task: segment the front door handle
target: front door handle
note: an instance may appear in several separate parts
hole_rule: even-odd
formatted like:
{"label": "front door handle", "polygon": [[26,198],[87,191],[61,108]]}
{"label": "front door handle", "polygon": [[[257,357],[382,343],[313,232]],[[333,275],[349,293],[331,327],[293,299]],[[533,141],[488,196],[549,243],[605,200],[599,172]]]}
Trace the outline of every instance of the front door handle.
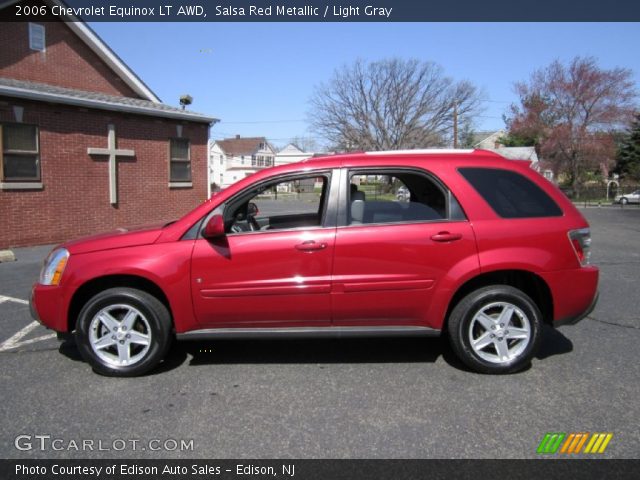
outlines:
{"label": "front door handle", "polygon": [[317,243],[312,240],[308,240],[296,245],[295,248],[301,251],[309,252],[326,249],[327,245],[326,243]]}
{"label": "front door handle", "polygon": [[431,236],[431,239],[436,242],[450,242],[462,239],[462,234],[458,233],[452,233],[445,231],[443,231]]}

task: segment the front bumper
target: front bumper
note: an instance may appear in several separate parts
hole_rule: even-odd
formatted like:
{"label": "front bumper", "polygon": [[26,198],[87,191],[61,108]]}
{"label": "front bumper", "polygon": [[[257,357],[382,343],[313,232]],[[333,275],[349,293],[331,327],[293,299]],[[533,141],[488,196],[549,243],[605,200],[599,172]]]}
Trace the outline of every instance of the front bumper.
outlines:
{"label": "front bumper", "polygon": [[64,332],[68,330],[66,319],[66,313],[63,308],[64,303],[63,298],[64,298],[63,291],[60,286],[47,286],[36,283],[32,288],[29,304],[31,316],[37,321],[47,328],[60,332]]}
{"label": "front bumper", "polygon": [[35,284],[32,288],[29,300],[29,304],[30,314],[33,319],[38,322],[42,324],[42,322],[37,311],[35,304],[34,298],[35,288]]}

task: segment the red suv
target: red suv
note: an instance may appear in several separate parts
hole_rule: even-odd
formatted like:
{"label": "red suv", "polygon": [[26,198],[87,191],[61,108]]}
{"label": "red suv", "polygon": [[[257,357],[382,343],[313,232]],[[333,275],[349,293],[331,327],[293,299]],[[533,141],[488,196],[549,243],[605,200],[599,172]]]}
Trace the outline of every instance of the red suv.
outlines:
{"label": "red suv", "polygon": [[462,362],[478,372],[509,373],[526,367],[539,346],[543,322],[554,326],[578,321],[590,312],[597,299],[598,268],[589,265],[590,230],[587,222],[562,193],[523,162],[507,160],[486,150],[376,152],[332,156],[264,170],[235,184],[175,222],[139,230],[123,230],[70,242],[51,251],[31,296],[32,315],[57,332],[73,332],[81,354],[99,374],[130,376],[146,373],[164,359],[172,339],[204,339],[303,336],[439,335],[445,333]]}

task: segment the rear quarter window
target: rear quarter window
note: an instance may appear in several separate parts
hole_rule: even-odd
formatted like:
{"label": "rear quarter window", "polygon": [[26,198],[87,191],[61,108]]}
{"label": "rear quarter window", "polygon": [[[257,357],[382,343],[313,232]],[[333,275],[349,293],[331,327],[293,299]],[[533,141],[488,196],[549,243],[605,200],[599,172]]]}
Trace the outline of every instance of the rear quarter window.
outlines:
{"label": "rear quarter window", "polygon": [[485,168],[460,168],[459,172],[478,192],[498,215],[504,218],[518,218],[553,217],[562,216],[563,212],[553,199],[546,194],[541,188],[521,174],[509,170]]}

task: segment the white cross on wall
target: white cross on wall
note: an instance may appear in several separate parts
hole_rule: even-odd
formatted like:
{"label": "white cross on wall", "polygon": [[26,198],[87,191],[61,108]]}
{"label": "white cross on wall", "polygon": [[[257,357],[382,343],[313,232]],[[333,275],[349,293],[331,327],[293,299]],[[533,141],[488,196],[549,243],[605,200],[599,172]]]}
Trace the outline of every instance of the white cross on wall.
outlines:
{"label": "white cross on wall", "polygon": [[117,156],[128,157],[134,157],[135,153],[134,150],[126,149],[117,149],[116,144],[115,126],[109,123],[108,128],[108,143],[107,148],[88,148],[87,152],[90,155],[108,155],[109,171],[109,181],[110,203],[113,204],[117,204],[118,200],[117,195]]}

